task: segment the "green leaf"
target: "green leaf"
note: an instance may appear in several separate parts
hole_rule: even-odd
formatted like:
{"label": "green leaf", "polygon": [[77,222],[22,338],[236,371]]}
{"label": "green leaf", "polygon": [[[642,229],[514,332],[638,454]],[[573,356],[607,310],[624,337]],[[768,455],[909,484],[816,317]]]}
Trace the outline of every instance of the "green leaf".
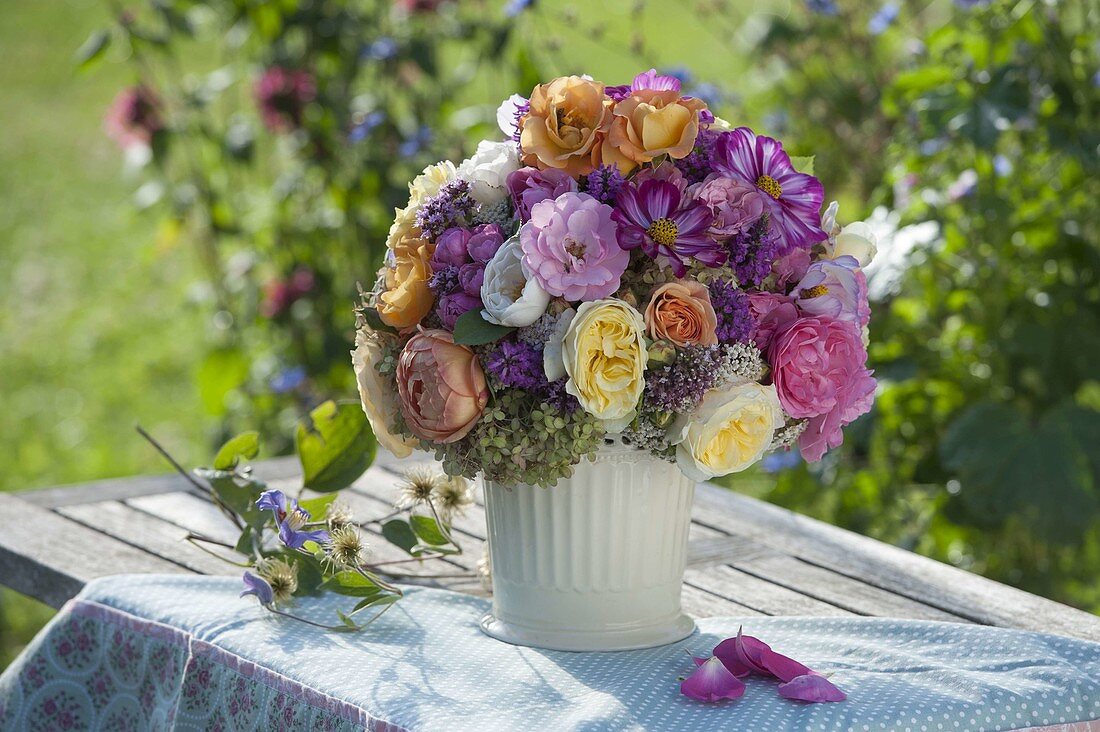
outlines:
{"label": "green leaf", "polygon": [[311,516],[313,520],[320,520],[324,517],[328,507],[336,498],[336,494],[332,493],[324,496],[299,501],[299,506],[308,512]]}
{"label": "green leaf", "polygon": [[382,524],[382,533],[384,538],[413,556],[423,553],[416,548],[419,543],[418,537],[408,522],[401,519],[393,519]]}
{"label": "green leaf", "polygon": [[399,331],[383,322],[377,311],[373,308],[369,307],[363,307],[359,312],[361,313],[368,326],[375,331],[381,331],[395,334]]}
{"label": "green leaf", "polygon": [[237,435],[226,442],[219,450],[214,460],[214,469],[219,470],[232,470],[237,467],[241,458],[248,459],[255,458],[259,450],[259,432],[251,431]]}
{"label": "green leaf", "polygon": [[348,596],[363,597],[372,597],[382,592],[382,588],[369,579],[358,572],[346,570],[337,573],[324,581],[322,589]]}
{"label": "green leaf", "polygon": [[341,402],[327,401],[314,409],[306,420],[299,424],[296,439],[297,452],[302,466],[304,487],[317,492],[325,493],[344,489],[365,472],[374,459],[377,444],[361,407],[357,402]]}
{"label": "green leaf", "polygon": [[205,468],[196,468],[193,473],[209,483],[215,494],[224,505],[240,516],[251,526],[259,528],[267,521],[269,514],[256,508],[255,503],[259,496],[267,487],[263,481],[249,478],[243,479],[228,471]]}
{"label": "green leaf", "polygon": [[98,30],[91,33],[75,53],[75,60],[80,70],[84,70],[92,66],[97,60],[101,58],[111,43],[111,35],[106,30]]}
{"label": "green leaf", "polygon": [[238,350],[226,348],[212,351],[203,359],[196,376],[201,400],[205,411],[211,416],[220,416],[226,413],[226,397],[229,393],[242,385],[248,377],[249,365],[247,358]]}
{"label": "green leaf", "polygon": [[252,543],[253,531],[250,526],[243,530],[235,546],[234,550],[239,553],[247,556],[251,556],[253,547]]}
{"label": "green leaf", "polygon": [[390,593],[386,593],[374,597],[366,598],[356,604],[350,614],[356,614],[362,610],[372,606],[394,604],[401,596]]}
{"label": "green leaf", "polygon": [[792,164],[796,171],[803,174],[812,175],[814,174],[814,164],[815,156],[811,155],[812,156],[791,156],[790,159]]}
{"label": "green leaf", "polygon": [[475,308],[463,314],[456,320],[453,333],[455,343],[467,345],[481,345],[497,341],[516,329],[489,323],[483,319],[479,309]]}
{"label": "green leaf", "polygon": [[440,528],[435,518],[426,516],[415,515],[410,517],[409,522],[413,531],[418,538],[426,544],[433,546],[445,546],[450,543]]}

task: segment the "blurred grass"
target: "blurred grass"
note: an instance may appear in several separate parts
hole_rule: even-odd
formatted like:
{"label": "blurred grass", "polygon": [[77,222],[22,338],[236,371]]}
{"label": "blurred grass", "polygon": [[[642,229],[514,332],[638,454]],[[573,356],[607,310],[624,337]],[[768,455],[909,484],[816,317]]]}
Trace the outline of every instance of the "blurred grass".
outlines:
{"label": "blurred grass", "polygon": [[[188,250],[158,244],[152,221],[135,214],[129,200],[136,182],[121,174],[121,155],[102,133],[101,116],[118,89],[131,80],[122,66],[104,65],[89,73],[76,73],[71,56],[91,29],[105,24],[106,10],[98,0],[62,0],[46,3],[0,0],[0,45],[8,61],[0,68],[0,316],[0,491],[165,470],[158,457],[136,437],[132,426],[139,421],[161,438],[186,461],[199,459],[206,441],[200,405],[192,382],[196,346],[203,337],[203,311],[187,305],[187,287],[196,278]],[[0,669],[7,665],[50,614],[49,609],[6,590],[0,594]],[[59,543],[59,550],[80,551]]]}

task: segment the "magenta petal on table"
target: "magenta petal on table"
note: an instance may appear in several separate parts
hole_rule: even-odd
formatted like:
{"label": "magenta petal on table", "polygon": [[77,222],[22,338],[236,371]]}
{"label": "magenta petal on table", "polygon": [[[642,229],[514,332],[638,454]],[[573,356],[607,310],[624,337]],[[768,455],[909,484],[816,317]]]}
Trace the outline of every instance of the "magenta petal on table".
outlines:
{"label": "magenta petal on table", "polygon": [[789,699],[810,702],[837,702],[846,700],[846,694],[838,688],[822,675],[811,673],[796,677],[778,687],[780,695]]}
{"label": "magenta petal on table", "polygon": [[760,656],[760,662],[771,674],[783,682],[789,682],[798,677],[815,673],[812,669],[788,657],[778,653],[765,646]]}
{"label": "magenta petal on table", "polygon": [[680,684],[681,693],[691,698],[705,702],[715,702],[725,699],[736,699],[742,696],[745,690],[745,685],[725,668],[723,663],[716,657],[711,657],[696,668],[697,669]]}
{"label": "magenta petal on table", "polygon": [[715,647],[713,653],[734,676],[741,677],[754,673],[765,675],[771,675],[770,671],[763,665],[761,657],[764,651],[770,649],[765,643],[751,636],[743,636],[740,629],[737,636],[724,640]]}

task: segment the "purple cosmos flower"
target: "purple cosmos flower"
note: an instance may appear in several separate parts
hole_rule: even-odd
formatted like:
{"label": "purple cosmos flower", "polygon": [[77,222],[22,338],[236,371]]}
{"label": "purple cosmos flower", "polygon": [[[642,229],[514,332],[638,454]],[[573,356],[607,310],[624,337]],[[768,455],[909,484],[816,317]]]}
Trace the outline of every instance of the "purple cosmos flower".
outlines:
{"label": "purple cosmos flower", "polygon": [[245,586],[239,596],[243,597],[247,595],[252,595],[257,597],[261,605],[269,605],[273,603],[274,599],[274,593],[272,588],[268,582],[261,577],[249,571],[245,571],[242,578]]}
{"label": "purple cosmos flower", "polygon": [[768,207],[772,228],[781,239],[779,255],[797,248],[808,248],[828,237],[820,227],[820,211],[824,195],[822,184],[813,176],[797,172],[779,141],[769,137],[757,135],[746,126],[721,135],[716,145],[713,163],[715,169],[724,174],[751,183],[766,194],[765,201]]}
{"label": "purple cosmos flower", "polygon": [[678,278],[687,273],[688,260],[693,258],[710,266],[718,266],[726,262],[727,254],[707,233],[713,217],[706,206],[683,195],[674,183],[657,179],[649,179],[638,185],[628,184],[621,189],[617,199],[618,206],[612,216],[618,224],[618,241],[624,249],[640,248],[651,258],[665,257]]}
{"label": "purple cosmos flower", "polygon": [[301,531],[311,518],[310,513],[299,506],[296,500],[277,490],[270,490],[262,492],[256,503],[257,508],[264,510],[270,510],[274,513],[279,529],[280,540],[288,547],[294,549],[299,549],[308,541],[313,541],[320,544],[328,541],[329,537],[328,532],[323,530]]}
{"label": "purple cosmos flower", "polygon": [[705,702],[716,702],[725,699],[736,699],[742,697],[745,691],[745,684],[733,675],[716,656],[706,660],[694,659],[697,666],[696,670],[681,683],[680,689],[682,694],[694,699]]}
{"label": "purple cosmos flower", "polygon": [[858,261],[853,257],[845,255],[832,260],[823,259],[812,263],[803,277],[791,294],[800,310],[806,314],[866,325],[870,318],[870,310],[867,304],[867,291],[866,280],[860,271]]}

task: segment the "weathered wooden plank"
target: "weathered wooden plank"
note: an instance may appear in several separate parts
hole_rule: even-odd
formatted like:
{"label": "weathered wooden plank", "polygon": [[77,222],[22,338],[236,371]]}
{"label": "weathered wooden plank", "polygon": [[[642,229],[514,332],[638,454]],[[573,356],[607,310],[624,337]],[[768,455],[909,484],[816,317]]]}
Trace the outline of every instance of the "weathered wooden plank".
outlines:
{"label": "weathered wooden plank", "polygon": [[763,614],[772,615],[850,616],[854,613],[808,596],[802,593],[744,573],[727,566],[711,566],[704,569],[688,568],[685,573],[685,581],[709,592],[729,599]]}
{"label": "weathered wooden plank", "polygon": [[[176,473],[167,474],[107,479],[72,485],[23,491],[16,494],[21,500],[47,508],[110,500],[121,500],[132,497],[179,491],[189,489],[189,483]],[[255,465],[255,474],[266,481],[297,479],[300,485],[300,467],[295,457],[284,457],[261,461]]]}
{"label": "weathered wooden plank", "polygon": [[697,618],[723,616],[758,616],[763,614],[756,610],[740,604],[719,595],[714,594],[689,583],[685,583],[682,588],[681,593],[682,610],[687,614]]}
{"label": "weathered wooden plank", "polygon": [[0,515],[11,517],[0,533],[0,583],[56,608],[77,594],[88,581],[103,576],[120,573],[182,573],[188,570],[61,516],[8,494],[0,494]]}
{"label": "weathered wooden plank", "polygon": [[55,510],[60,514],[91,528],[95,529],[126,543],[200,574],[232,574],[240,571],[237,567],[220,560],[185,540],[187,530],[116,501],[63,505]]}
{"label": "weathered wooden plank", "polygon": [[240,533],[228,518],[208,499],[185,491],[175,491],[156,495],[141,496],[128,499],[124,503],[138,510],[199,535],[235,546]]}
{"label": "weathered wooden plank", "polygon": [[878,541],[715,486],[701,484],[697,489],[694,516],[696,521],[729,533],[752,538],[785,554],[946,611],[966,619],[985,624],[1060,633],[1100,641],[1100,617],[1055,602]]}

